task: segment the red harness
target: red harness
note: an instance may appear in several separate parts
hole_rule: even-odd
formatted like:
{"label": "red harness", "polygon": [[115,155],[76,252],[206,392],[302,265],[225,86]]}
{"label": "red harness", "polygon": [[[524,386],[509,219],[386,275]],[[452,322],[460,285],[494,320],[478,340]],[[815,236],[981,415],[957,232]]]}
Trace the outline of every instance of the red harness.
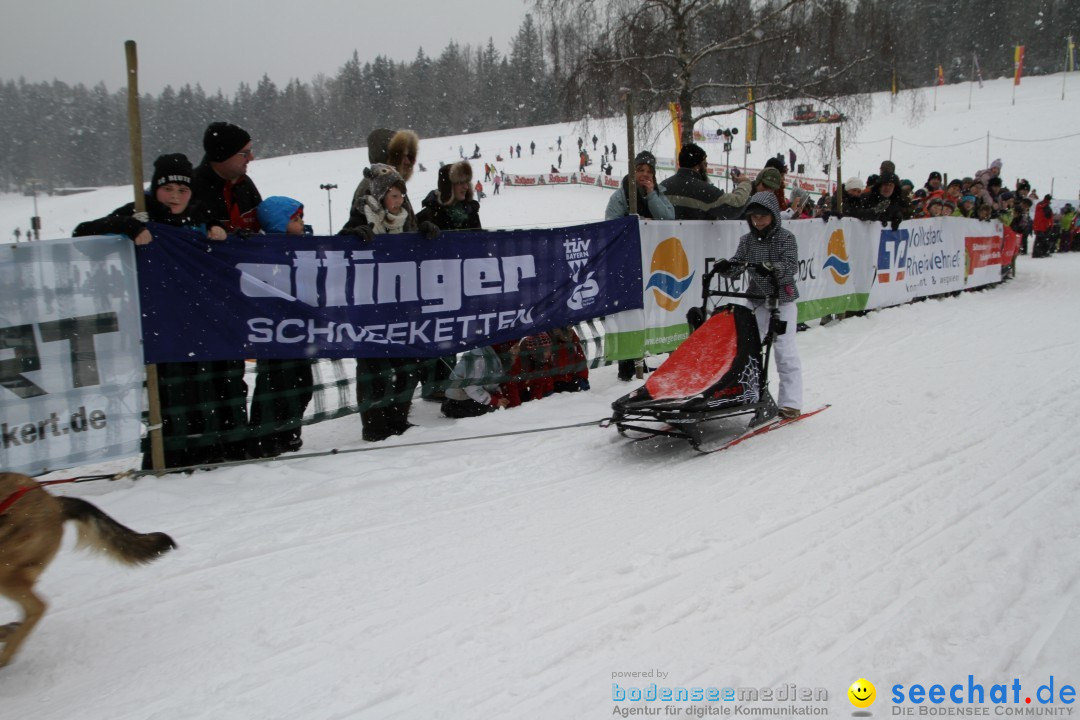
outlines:
{"label": "red harness", "polygon": [[41,489],[42,485],[27,486],[21,487],[2,501],[0,501],[0,515],[4,514],[25,494],[36,489]]}

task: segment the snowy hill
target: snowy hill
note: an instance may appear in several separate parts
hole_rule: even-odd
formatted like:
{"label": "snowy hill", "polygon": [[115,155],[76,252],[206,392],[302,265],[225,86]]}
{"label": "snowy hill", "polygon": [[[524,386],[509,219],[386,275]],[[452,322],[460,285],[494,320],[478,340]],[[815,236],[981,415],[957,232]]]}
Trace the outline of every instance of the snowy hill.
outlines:
{"label": "snowy hill", "polygon": [[[874,717],[890,716],[892,686],[932,685],[1020,683],[1037,710],[1073,707],[1039,705],[1035,690],[1054,676],[1056,690],[1080,683],[1080,614],[1078,450],[1073,419],[1080,395],[1077,371],[1080,254],[1042,260],[1021,258],[1017,278],[1001,288],[872,313],[799,335],[808,404],[833,403],[826,413],[716,455],[697,456],[683,443],[661,440],[633,443],[593,425],[628,388],[609,367],[592,373],[592,392],[551,398],[467,422],[443,419],[431,403],[414,404],[413,430],[385,445],[364,445],[355,415],[304,429],[305,453],[336,448],[358,452],[161,478],[61,486],[56,492],[87,498],[135,529],[169,531],[181,548],[150,567],[129,571],[73,551],[71,539],[39,585],[51,608],[12,666],[0,671],[2,708],[12,718],[373,718],[604,718],[628,708],[677,709],[682,718],[733,709],[794,708],[794,703],[615,702],[612,687],[824,688],[829,699],[806,707],[848,717],[847,687],[862,676],[878,686]],[[1063,104],[1060,77],[1025,79],[1013,109],[1007,81],[989,82],[966,112],[968,86],[939,88],[938,112],[913,123],[881,97],[845,163],[845,175],[870,173],[884,156],[881,136],[952,143],[979,136],[1046,138],[1066,135],[1080,100],[1080,80]],[[325,182],[337,182],[333,224],[340,225],[367,152],[355,150],[255,162],[251,173],[265,194],[289,194],[304,200],[318,232],[326,230]],[[489,227],[570,223],[601,218],[608,194],[590,187],[509,188],[482,204],[481,216]],[[434,187],[434,167],[477,142],[486,155],[520,141],[523,158],[505,162],[507,172],[545,172],[557,135],[566,149],[584,129],[567,125],[423,141],[414,197]],[[1003,158],[1006,177],[1027,176],[1038,189],[1076,195],[1080,174],[1059,143],[995,144],[989,156]],[[48,237],[126,202],[130,189],[109,188],[82,195],[39,199]],[[920,183],[931,169],[965,174],[986,166],[982,145],[894,151],[900,173]],[[23,223],[30,198],[0,197],[0,229]],[[596,134],[625,146],[614,120]],[[672,154],[667,134],[655,143],[657,154]],[[11,619],[10,605],[0,603],[0,624]],[[765,152],[787,151],[782,135]]]}

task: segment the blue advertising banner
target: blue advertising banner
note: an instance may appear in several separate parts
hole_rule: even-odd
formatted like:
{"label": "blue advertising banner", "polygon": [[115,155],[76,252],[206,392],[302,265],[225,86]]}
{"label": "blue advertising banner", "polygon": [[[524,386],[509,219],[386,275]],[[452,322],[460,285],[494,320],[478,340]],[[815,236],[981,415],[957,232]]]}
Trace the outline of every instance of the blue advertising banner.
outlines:
{"label": "blue advertising banner", "polygon": [[320,237],[254,236],[212,243],[192,231],[151,224],[155,241],[137,251],[145,358],[147,363],[257,358],[438,357],[642,306],[640,244],[637,218],[626,219],[555,229],[445,233],[431,242],[416,234],[381,235],[368,245],[351,236]]}

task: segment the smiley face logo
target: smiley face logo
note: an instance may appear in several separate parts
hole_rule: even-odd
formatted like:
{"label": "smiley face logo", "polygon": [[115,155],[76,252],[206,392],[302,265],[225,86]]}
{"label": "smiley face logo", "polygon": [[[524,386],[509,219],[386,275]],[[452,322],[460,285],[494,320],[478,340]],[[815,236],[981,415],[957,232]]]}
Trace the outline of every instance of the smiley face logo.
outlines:
{"label": "smiley face logo", "polygon": [[858,708],[866,708],[873,704],[876,698],[876,689],[874,685],[864,678],[860,678],[851,685],[848,690],[848,696],[851,703]]}

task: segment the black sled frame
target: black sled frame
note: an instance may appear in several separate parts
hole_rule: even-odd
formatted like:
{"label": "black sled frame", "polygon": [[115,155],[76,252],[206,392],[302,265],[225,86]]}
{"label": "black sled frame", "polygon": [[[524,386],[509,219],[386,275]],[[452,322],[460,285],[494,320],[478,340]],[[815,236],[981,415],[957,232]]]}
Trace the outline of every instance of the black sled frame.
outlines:
{"label": "black sled frame", "polygon": [[702,278],[702,304],[689,310],[686,316],[692,333],[704,324],[710,314],[708,305],[710,298],[743,298],[751,300],[763,300],[771,316],[766,335],[761,341],[761,370],[758,376],[758,402],[715,409],[691,411],[684,408],[691,398],[633,402],[631,393],[613,402],[613,416],[606,425],[614,424],[621,435],[636,440],[643,440],[652,437],[671,437],[687,440],[695,450],[707,452],[703,447],[706,430],[705,423],[743,416],[752,416],[747,429],[753,429],[775,418],[778,413],[778,408],[768,388],[768,375],[772,346],[776,336],[785,332],[787,323],[779,318],[779,288],[773,268],[759,264],[733,263],[732,268],[740,269],[744,275],[749,272],[761,273],[770,280],[772,293],[765,295],[735,292],[711,287],[719,269],[716,262]]}

